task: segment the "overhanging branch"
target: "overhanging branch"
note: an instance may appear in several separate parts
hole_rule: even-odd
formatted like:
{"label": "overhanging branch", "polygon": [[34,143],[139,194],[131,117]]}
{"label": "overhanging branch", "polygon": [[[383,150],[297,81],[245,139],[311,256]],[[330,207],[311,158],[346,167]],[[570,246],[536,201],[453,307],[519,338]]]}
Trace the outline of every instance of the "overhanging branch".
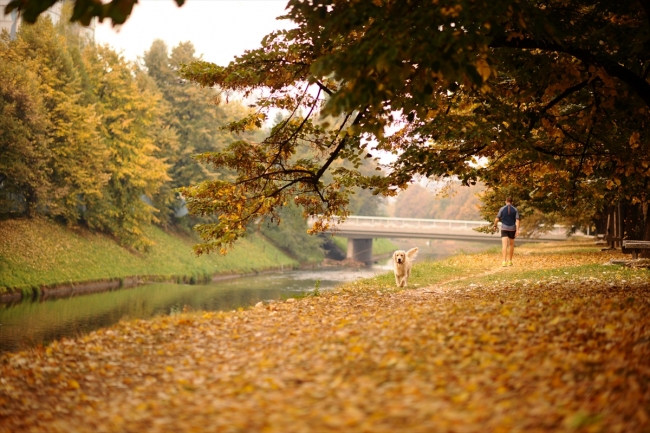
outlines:
{"label": "overhanging branch", "polygon": [[[335,149],[330,155],[326,162],[319,170],[316,174],[314,178],[314,185],[320,179],[329,167],[338,156],[341,151],[345,146],[347,142],[347,140],[350,136],[346,134],[346,136],[342,138],[338,145]],[[352,124],[355,125],[359,123],[362,118],[366,108],[365,108],[359,112]]]}
{"label": "overhanging branch", "polygon": [[545,106],[542,109],[539,114],[541,115],[543,114],[565,98],[570,95],[580,90],[585,87],[589,84],[589,80],[582,81],[582,82],[568,88],[556,97]]}
{"label": "overhanging branch", "polygon": [[530,39],[520,39],[514,38],[509,40],[504,36],[494,37],[494,40],[488,45],[493,48],[536,49],[568,54],[583,62],[601,67],[611,76],[619,79],[628,85],[644,102],[650,108],[650,84],[632,71],[611,59],[594,54],[584,49],[575,48],[570,46],[564,46],[554,42],[541,41]]}
{"label": "overhanging branch", "polygon": [[334,93],[327,87],[324,84],[317,80],[316,83],[320,88],[322,90],[330,96],[332,96]]}

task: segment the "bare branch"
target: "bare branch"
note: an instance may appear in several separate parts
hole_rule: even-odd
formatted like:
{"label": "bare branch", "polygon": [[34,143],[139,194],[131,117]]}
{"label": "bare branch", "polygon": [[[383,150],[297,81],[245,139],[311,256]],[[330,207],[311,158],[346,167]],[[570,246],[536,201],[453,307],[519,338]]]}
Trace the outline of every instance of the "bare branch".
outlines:
{"label": "bare branch", "polygon": [[[296,106],[290,115],[284,121],[282,125],[276,130],[280,130],[286,126],[293,116],[294,116],[303,100],[306,95],[309,88],[309,84],[308,83],[303,92],[303,93],[297,103]],[[269,138],[273,137],[275,134],[274,132]]]}

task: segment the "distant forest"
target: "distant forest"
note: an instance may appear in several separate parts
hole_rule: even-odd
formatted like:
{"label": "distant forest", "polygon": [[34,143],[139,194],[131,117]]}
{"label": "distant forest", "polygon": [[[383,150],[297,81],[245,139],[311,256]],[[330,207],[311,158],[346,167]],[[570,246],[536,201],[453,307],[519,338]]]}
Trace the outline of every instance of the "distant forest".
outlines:
{"label": "distant forest", "polygon": [[[129,62],[109,46],[96,44],[83,38],[69,24],[53,24],[49,18],[41,17],[35,25],[22,25],[13,41],[5,30],[0,36],[0,217],[9,218],[43,215],[69,225],[78,225],[112,235],[122,245],[145,252],[152,243],[143,229],[148,224],[184,230],[215,217],[200,218],[184,215],[183,199],[175,189],[209,180],[229,178],[233,173],[214,170],[193,160],[195,154],[220,151],[236,140],[261,138],[250,133],[236,135],[224,130],[223,126],[248,114],[250,109],[237,102],[219,105],[220,95],[215,89],[203,89],[178,77],[179,66],[199,59],[192,44],[186,41],[170,49],[158,39],[137,63]],[[299,207],[283,209],[281,226],[268,222],[249,229],[263,231],[269,238],[284,245],[298,259],[317,259],[321,254],[321,239],[308,237]],[[380,199],[365,192],[354,195],[350,207],[353,213],[370,214],[376,212]]]}
{"label": "distant forest", "polygon": [[479,196],[483,191],[483,186],[479,185],[468,187],[462,186],[458,183],[452,183],[445,186],[436,184],[432,187],[426,188],[418,184],[414,184],[399,194],[391,208],[394,217],[411,218],[465,220],[483,220],[479,211],[480,200]]}

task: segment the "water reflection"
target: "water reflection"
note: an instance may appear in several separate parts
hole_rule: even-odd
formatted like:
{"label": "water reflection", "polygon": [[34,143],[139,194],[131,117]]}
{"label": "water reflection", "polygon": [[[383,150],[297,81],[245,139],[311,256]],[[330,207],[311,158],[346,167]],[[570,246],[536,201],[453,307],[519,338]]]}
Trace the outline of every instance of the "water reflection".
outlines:
{"label": "water reflection", "polygon": [[321,290],[331,289],[342,282],[371,277],[387,271],[387,266],[383,265],[370,268],[323,269],[296,271],[278,274],[266,274],[221,281],[205,285],[155,284],[94,294],[42,301],[27,301],[14,305],[0,303],[0,352],[19,350],[65,337],[81,335],[96,329],[112,325],[122,319],[143,319],[162,314],[177,314],[185,309],[210,311],[229,310],[252,305],[260,301],[284,299],[312,291],[318,285]]}

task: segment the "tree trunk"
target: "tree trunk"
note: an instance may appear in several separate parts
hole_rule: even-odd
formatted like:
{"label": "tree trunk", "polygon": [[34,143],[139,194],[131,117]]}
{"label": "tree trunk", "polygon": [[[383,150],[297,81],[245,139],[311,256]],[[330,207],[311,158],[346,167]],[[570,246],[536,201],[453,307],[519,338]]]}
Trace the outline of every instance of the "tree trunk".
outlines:
{"label": "tree trunk", "polygon": [[[623,223],[623,239],[650,241],[650,210],[647,202],[633,205],[629,203],[621,203],[621,220]],[[639,255],[646,258],[650,257],[650,251],[642,250]]]}

